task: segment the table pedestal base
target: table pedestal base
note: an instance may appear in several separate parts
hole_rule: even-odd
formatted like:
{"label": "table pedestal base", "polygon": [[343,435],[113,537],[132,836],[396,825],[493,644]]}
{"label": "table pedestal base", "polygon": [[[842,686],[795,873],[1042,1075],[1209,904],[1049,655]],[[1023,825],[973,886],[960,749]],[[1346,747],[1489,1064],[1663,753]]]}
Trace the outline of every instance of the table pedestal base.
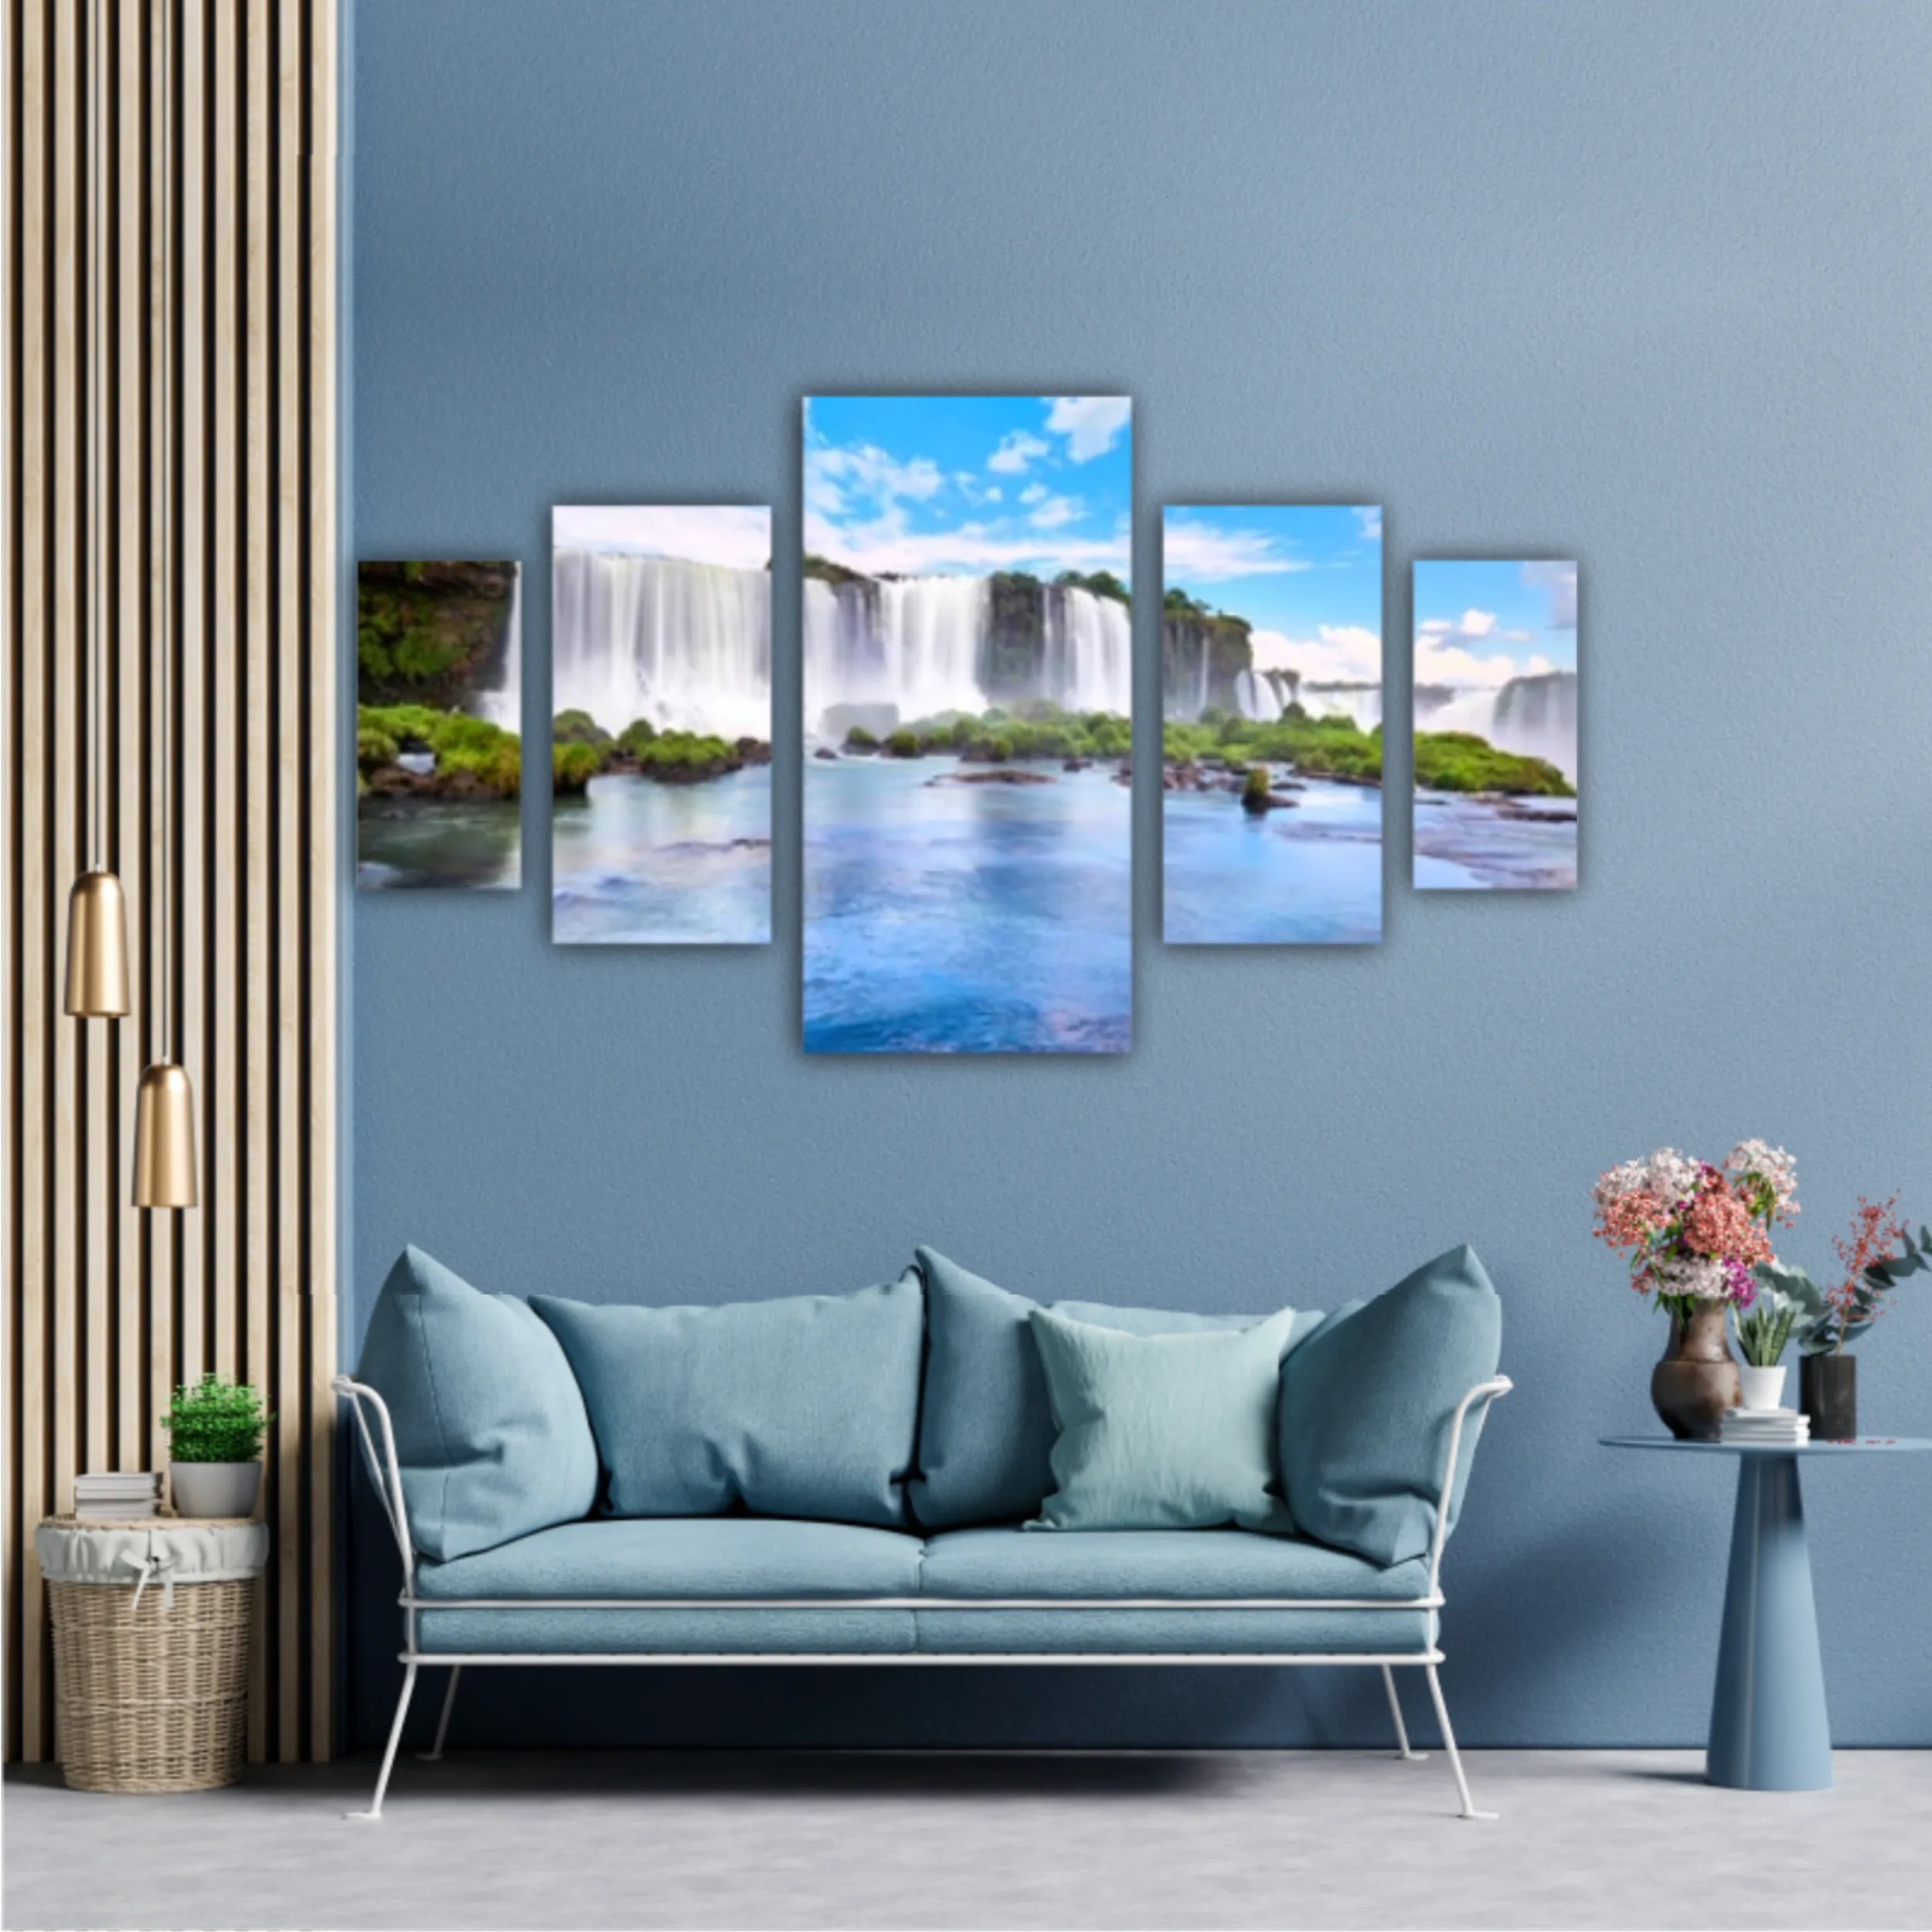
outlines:
{"label": "table pedestal base", "polygon": [[1828,1790],[1832,1784],[1830,1735],[1796,1455],[1753,1453],[1741,1454],[1728,1580],[1706,1760],[1706,1777],[1715,1784],[1754,1791]]}

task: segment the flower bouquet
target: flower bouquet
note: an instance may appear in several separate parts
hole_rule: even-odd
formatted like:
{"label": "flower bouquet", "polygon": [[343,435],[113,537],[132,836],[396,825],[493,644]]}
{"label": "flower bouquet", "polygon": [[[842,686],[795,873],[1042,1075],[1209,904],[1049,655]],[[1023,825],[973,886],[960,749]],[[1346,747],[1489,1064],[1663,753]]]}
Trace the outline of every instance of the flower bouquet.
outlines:
{"label": "flower bouquet", "polygon": [[1760,1291],[1757,1268],[1776,1262],[1770,1236],[1774,1226],[1790,1224],[1798,1213],[1794,1162],[1784,1151],[1753,1139],[1735,1146],[1720,1168],[1666,1147],[1601,1175],[1594,1190],[1596,1237],[1629,1257],[1631,1286],[1639,1294],[1652,1296],[1672,1318],[1669,1342],[1651,1377],[1652,1403],[1673,1434],[1685,1438],[1715,1439],[1726,1408],[1740,1406],[1743,1388],[1726,1338],[1729,1311],[1747,1319]]}

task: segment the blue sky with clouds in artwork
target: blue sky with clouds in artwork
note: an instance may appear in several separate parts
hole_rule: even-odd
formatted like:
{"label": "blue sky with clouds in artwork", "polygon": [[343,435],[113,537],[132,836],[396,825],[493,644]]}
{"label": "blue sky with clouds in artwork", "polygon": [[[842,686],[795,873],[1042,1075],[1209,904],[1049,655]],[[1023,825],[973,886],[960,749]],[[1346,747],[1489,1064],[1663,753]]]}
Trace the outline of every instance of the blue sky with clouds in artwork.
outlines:
{"label": "blue sky with clouds in artwork", "polygon": [[1377,505],[1168,506],[1162,515],[1163,587],[1183,590],[1191,597],[1249,621],[1257,668],[1294,669],[1311,682],[1380,682],[1382,672],[1382,515]]}
{"label": "blue sky with clouds in artwork", "polygon": [[804,549],[868,574],[977,574],[1015,569],[1049,577],[1063,570],[1110,570],[1126,580],[1131,563],[1131,403],[1124,396],[813,396],[804,402]]}
{"label": "blue sky with clouds in artwork", "polygon": [[1512,676],[1576,668],[1577,641],[1577,565],[1570,560],[1418,560],[1413,566],[1414,662],[1416,682],[1462,685],[1500,684]]}

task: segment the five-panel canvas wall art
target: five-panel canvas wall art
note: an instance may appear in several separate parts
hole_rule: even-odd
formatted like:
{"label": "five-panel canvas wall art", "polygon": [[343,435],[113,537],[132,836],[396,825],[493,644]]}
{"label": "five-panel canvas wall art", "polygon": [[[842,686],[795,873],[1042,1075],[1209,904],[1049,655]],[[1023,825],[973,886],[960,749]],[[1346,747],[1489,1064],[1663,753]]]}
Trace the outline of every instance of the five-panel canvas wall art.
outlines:
{"label": "five-panel canvas wall art", "polygon": [[[804,404],[799,624],[802,706],[803,1044],[808,1053],[1123,1053],[1132,1036],[1132,785],[1160,777],[1163,938],[1173,945],[1362,946],[1383,934],[1386,708],[1382,508],[1369,503],[1168,505],[1160,526],[1159,764],[1137,774],[1134,762],[1132,404],[1119,396],[809,397]],[[553,510],[549,565],[549,770],[529,775],[550,797],[552,939],[569,945],[758,944],[771,937],[773,592],[771,511],[758,505],[591,505]],[[1464,558],[1413,563],[1407,732],[1413,886],[1422,890],[1541,891],[1577,885],[1578,817],[1578,568],[1573,560]],[[394,560],[358,566],[358,886],[514,888],[521,883],[522,569],[516,561]]]}

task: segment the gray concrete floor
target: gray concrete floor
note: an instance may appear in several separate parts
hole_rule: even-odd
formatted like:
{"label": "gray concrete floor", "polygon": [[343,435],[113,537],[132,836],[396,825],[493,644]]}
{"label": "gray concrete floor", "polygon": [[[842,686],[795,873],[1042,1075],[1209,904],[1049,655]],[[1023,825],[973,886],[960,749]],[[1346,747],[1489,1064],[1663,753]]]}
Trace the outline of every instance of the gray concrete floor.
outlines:
{"label": "gray concrete floor", "polygon": [[1502,1814],[1495,1824],[1459,1821],[1446,1763],[1338,1752],[1206,1754],[460,1754],[435,1766],[404,1760],[381,1824],[345,1820],[344,1808],[366,1802],[372,1762],[260,1770],[232,1791],[172,1798],[107,1798],[66,1791],[48,1767],[15,1767],[5,1786],[4,1923],[9,1927],[467,1929],[654,1927],[1932,1927],[1932,1753],[1840,1752],[1831,1794],[1746,1794],[1704,1786],[1698,1755],[1683,1752],[1485,1752],[1467,1757],[1478,1803]]}

